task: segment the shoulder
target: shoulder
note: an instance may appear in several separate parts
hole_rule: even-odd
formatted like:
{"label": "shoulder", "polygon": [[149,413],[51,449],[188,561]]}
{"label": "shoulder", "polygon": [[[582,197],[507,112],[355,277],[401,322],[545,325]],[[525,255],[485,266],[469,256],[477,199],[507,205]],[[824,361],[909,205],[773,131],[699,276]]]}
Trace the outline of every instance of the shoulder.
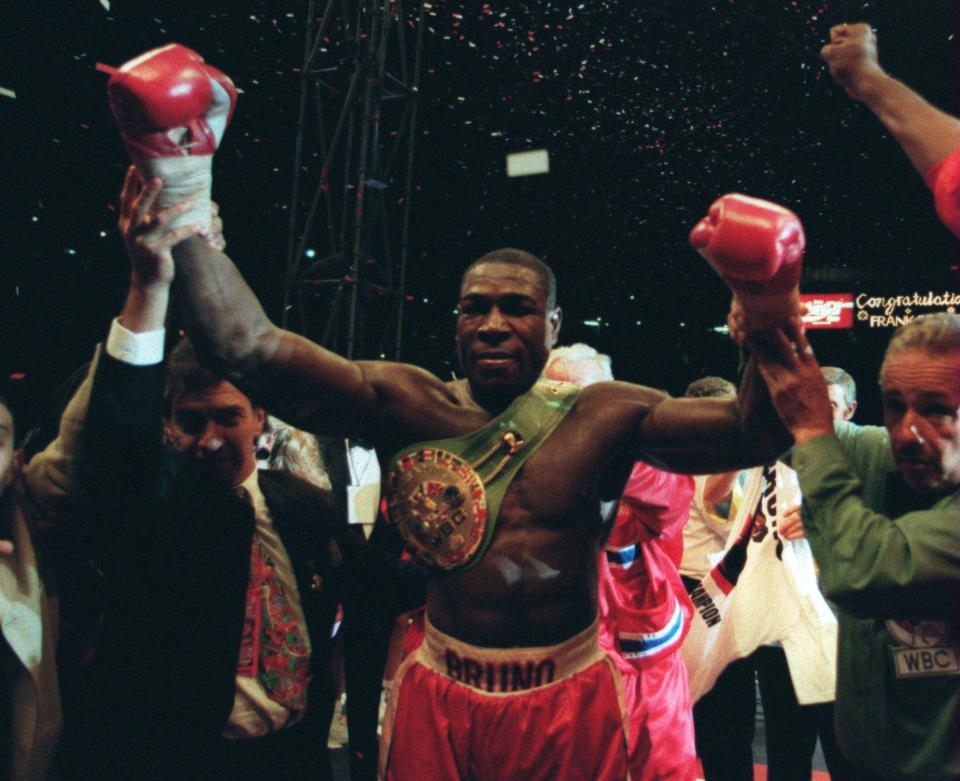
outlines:
{"label": "shoulder", "polygon": [[851,444],[859,444],[867,446],[884,446],[889,444],[889,436],[886,428],[879,426],[871,426],[855,424],[849,421],[835,421],[834,426],[835,432],[838,438],[844,445]]}
{"label": "shoulder", "polygon": [[633,450],[626,447],[634,441],[639,425],[654,408],[669,396],[659,391],[623,382],[600,382],[584,388],[550,438],[549,451],[566,453],[586,475],[592,463],[604,474],[604,491],[619,494],[637,458]]}
{"label": "shoulder", "polygon": [[890,448],[889,435],[886,428],[878,426],[865,426],[852,423],[848,421],[837,421],[834,426],[836,435],[853,466],[859,471],[872,467],[878,467],[883,469],[892,464],[892,454]]}
{"label": "shoulder", "polygon": [[589,408],[591,412],[605,409],[625,411],[646,412],[662,402],[672,398],[666,392],[644,386],[621,381],[598,382],[583,389],[576,403],[576,407]]}
{"label": "shoulder", "polygon": [[[571,425],[586,425],[591,435],[602,437],[612,448],[627,441],[636,441],[638,429],[664,402],[672,403],[672,398],[665,392],[644,386],[618,381],[596,383],[584,388],[574,404],[568,417]],[[629,459],[631,463],[634,459],[632,454]]]}
{"label": "shoulder", "polygon": [[661,390],[633,383],[621,381],[607,381],[592,384],[584,389],[581,398],[594,398],[611,401],[622,401],[635,402],[640,401],[654,403],[671,398],[669,394]]}
{"label": "shoulder", "polygon": [[387,402],[414,397],[421,397],[425,394],[432,398],[440,397],[452,402],[456,399],[449,386],[429,371],[411,364],[382,361],[357,361],[356,364],[365,379],[374,390],[380,402]]}
{"label": "shoulder", "polygon": [[395,450],[408,442],[462,435],[482,426],[490,417],[471,398],[466,381],[458,380],[445,383],[429,371],[407,364],[379,362],[357,362],[376,395],[379,420],[372,424],[367,422],[368,438],[384,453]]}

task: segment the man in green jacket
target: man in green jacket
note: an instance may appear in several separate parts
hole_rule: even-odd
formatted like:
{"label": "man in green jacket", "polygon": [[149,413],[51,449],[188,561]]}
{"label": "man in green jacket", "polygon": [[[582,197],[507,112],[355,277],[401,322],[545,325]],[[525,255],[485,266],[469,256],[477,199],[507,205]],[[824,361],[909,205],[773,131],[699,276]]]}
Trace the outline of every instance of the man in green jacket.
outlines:
{"label": "man in green jacket", "polygon": [[802,486],[804,527],[818,563],[824,592],[840,607],[836,724],[841,750],[862,769],[864,778],[960,779],[960,313],[921,315],[892,336],[880,372],[885,427],[858,426],[847,422],[833,422],[825,383],[805,335],[794,346],[783,336],[774,352],[755,344],[762,373],[781,418],[796,441],[791,460]]}

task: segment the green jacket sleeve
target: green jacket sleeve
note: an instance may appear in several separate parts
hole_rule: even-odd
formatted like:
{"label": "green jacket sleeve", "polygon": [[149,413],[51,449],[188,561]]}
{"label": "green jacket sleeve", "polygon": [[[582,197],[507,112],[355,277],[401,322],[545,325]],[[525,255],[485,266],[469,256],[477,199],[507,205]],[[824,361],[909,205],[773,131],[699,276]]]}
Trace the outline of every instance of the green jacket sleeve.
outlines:
{"label": "green jacket sleeve", "polygon": [[864,499],[865,486],[850,466],[842,444],[835,436],[823,435],[796,447],[793,454],[793,465],[798,473],[803,494],[805,530],[820,568],[821,583],[826,595],[857,617],[893,618],[917,615],[918,605],[928,609],[934,618],[954,610],[960,578],[960,495],[942,500],[929,509],[911,512],[895,518],[888,517],[872,508]]}

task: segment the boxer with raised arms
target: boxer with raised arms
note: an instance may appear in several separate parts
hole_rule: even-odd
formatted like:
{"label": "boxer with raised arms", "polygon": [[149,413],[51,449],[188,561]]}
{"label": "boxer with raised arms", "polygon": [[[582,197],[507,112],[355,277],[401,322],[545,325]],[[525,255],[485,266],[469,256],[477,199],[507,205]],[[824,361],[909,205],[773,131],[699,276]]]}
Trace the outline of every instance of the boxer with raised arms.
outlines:
{"label": "boxer with raised arms", "polygon": [[[641,459],[677,471],[729,470],[769,461],[790,444],[774,417],[751,360],[745,366],[738,402],[712,399],[673,399],[661,391],[621,382],[603,382],[584,388],[538,379],[562,324],[552,270],[531,254],[510,248],[493,251],[468,266],[460,285],[455,338],[463,378],[445,382],[416,366],[382,361],[349,361],[271,323],[230,259],[195,236],[174,247],[175,292],[188,319],[188,329],[203,359],[282,419],[317,434],[364,437],[384,456],[397,453],[385,466],[391,518],[430,573],[425,641],[402,665],[389,692],[381,756],[381,775],[388,779],[557,778],[624,779],[642,765],[644,748],[631,743],[626,726],[637,690],[626,681],[634,670],[597,644],[597,564],[601,535],[600,500],[618,498],[634,461]],[[719,199],[692,240],[738,295],[743,316],[752,327],[797,329],[796,288],[804,239],[798,218],[783,207],[735,194]],[[112,101],[127,107],[117,116],[128,145],[149,146],[156,130],[164,140],[186,136],[175,127],[149,127],[130,113],[140,103],[144,116],[160,117],[171,86],[196,79],[197,61],[184,49],[182,69],[164,58],[160,75],[137,79],[138,61],[153,62],[147,53],[123,68],[125,79],[111,78]],[[178,187],[175,171],[161,182],[150,173],[132,209],[138,218],[129,229],[144,244],[170,228],[151,208],[160,191]],[[169,259],[153,261],[133,275],[144,284],[174,276]],[[183,125],[206,117],[217,101],[213,98]]]}

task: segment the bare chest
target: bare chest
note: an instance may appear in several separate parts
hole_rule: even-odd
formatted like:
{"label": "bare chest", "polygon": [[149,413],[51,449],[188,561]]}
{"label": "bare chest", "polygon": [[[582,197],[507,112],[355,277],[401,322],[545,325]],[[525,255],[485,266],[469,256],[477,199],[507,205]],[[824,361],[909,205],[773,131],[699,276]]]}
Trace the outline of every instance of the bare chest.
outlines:
{"label": "bare chest", "polygon": [[[600,500],[616,498],[627,475],[627,446],[642,410],[635,404],[618,403],[607,398],[599,400],[584,392],[548,437],[534,447],[516,457],[520,467],[512,475],[492,478],[502,495],[498,518],[498,529],[540,528],[559,529],[595,523]],[[493,417],[484,410],[446,398],[442,404],[433,404],[407,423],[392,444],[405,439],[404,447],[392,446],[384,455],[415,452],[421,443],[461,438],[485,429]],[[477,470],[487,482],[495,468],[509,461],[499,451]]]}

